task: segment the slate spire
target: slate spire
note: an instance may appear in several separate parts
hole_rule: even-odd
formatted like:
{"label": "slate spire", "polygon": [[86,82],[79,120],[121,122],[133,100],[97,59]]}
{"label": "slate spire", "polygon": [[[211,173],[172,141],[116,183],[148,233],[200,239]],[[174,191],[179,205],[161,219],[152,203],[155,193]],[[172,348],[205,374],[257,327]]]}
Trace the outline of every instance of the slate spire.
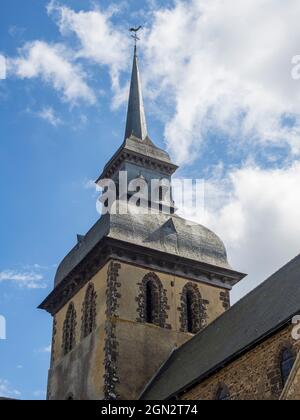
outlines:
{"label": "slate spire", "polygon": [[129,100],[127,115],[127,119],[125,135],[125,139],[129,138],[132,134],[143,142],[147,137],[147,126],[144,107],[142,94],[142,90],[139,70],[138,63],[137,51],[137,47],[135,45],[134,52],[133,67],[132,71]]}

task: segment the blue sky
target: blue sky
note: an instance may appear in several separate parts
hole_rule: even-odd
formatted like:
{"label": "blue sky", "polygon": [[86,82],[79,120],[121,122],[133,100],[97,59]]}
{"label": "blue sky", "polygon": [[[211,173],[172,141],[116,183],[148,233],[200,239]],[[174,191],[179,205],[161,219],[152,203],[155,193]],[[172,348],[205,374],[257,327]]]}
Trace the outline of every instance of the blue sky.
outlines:
{"label": "blue sky", "polygon": [[[0,159],[1,193],[0,313],[7,319],[7,340],[0,340],[0,393],[25,399],[43,399],[45,395],[51,335],[51,317],[36,309],[52,287],[57,264],[75,243],[77,233],[85,233],[97,219],[95,192],[90,181],[97,178],[106,162],[122,142],[125,128],[126,102],[131,65],[132,43],[127,32],[129,25],[145,24],[140,47],[140,58],[150,136],[158,146],[168,149],[174,160],[181,165],[179,176],[206,178],[207,210],[206,215],[186,214],[216,231],[226,243],[231,263],[237,269],[250,274],[232,295],[237,299],[298,253],[300,246],[298,185],[300,180],[299,147],[299,83],[291,78],[291,58],[300,52],[300,31],[296,18],[299,6],[293,0],[285,10],[277,0],[267,0],[263,9],[256,0],[245,0],[242,6],[226,8],[217,0],[165,2],[155,1],[94,1],[2,0],[0,8],[0,53],[7,58],[7,79],[0,81],[1,127],[1,148]],[[260,45],[256,46],[253,27],[260,35]],[[278,26],[278,42],[272,28]]]}
{"label": "blue sky", "polygon": [[[6,281],[0,282],[0,311],[7,319],[7,341],[0,341],[0,378],[8,380],[7,388],[11,391],[18,390],[23,398],[43,398],[46,387],[47,370],[49,365],[49,353],[43,349],[49,346],[51,338],[51,317],[36,308],[51,289],[57,263],[74,244],[76,233],[85,233],[97,218],[94,195],[84,186],[89,179],[95,179],[113,150],[118,147],[122,138],[124,126],[124,109],[111,115],[109,105],[109,88],[106,97],[102,97],[94,107],[82,105],[75,108],[68,104],[62,103],[51,87],[43,86],[39,80],[26,81],[9,78],[1,83],[1,152],[0,156],[1,176],[1,238],[0,271],[10,270],[15,273],[42,274],[43,280],[39,282],[48,287],[32,289],[20,282]],[[57,28],[45,11],[47,1],[15,0],[1,2],[0,27],[0,50],[8,56],[14,56],[23,43],[36,38],[52,41],[58,38]],[[64,123],[56,128],[35,114],[49,106],[53,107]],[[105,89],[107,83],[106,76],[97,79],[97,68],[94,72],[95,84]],[[69,0],[68,5],[77,6],[86,2]],[[88,122],[80,122],[81,117]]]}

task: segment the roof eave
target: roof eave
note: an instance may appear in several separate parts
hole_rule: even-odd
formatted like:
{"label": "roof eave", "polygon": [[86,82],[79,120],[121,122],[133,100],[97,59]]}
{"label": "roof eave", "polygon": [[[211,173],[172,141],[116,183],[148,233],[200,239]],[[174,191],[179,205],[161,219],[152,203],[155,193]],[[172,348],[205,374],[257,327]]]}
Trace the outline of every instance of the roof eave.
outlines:
{"label": "roof eave", "polygon": [[[100,247],[111,246],[113,245],[120,246],[125,250],[130,250],[135,253],[139,252],[144,255],[155,256],[159,253],[160,258],[164,258],[163,255],[165,255],[165,259],[175,259],[177,263],[191,266],[197,265],[198,269],[207,274],[213,274],[223,279],[218,281],[214,279],[207,280],[207,281],[201,278],[198,282],[206,283],[213,286],[231,290],[233,286],[246,276],[246,274],[235,271],[229,268],[215,265],[190,259],[169,253],[163,253],[157,250],[126,242],[123,241],[110,236],[109,231],[105,236],[100,239],[84,258],[77,263],[54,288],[43,302],[39,305],[38,309],[45,310],[51,314],[52,313],[51,308],[56,295],[66,287],[72,282],[71,276],[80,265],[87,261],[92,252]],[[119,259],[112,255],[108,254],[106,259],[103,256],[102,267],[110,258]],[[160,270],[163,272],[165,271],[162,267]],[[190,278],[188,274],[186,274],[186,278]],[[125,258],[122,259],[126,262]]]}
{"label": "roof eave", "polygon": [[151,156],[145,155],[141,153],[135,152],[129,149],[126,149],[123,144],[117,151],[109,162],[106,166],[101,174],[97,179],[95,182],[96,184],[101,180],[109,177],[108,173],[114,165],[117,165],[118,160],[121,159],[120,164],[123,162],[128,160],[128,158],[122,156],[123,152],[130,155],[141,158],[146,159],[160,165],[166,166],[170,168],[170,174],[172,174],[178,169],[178,165],[175,164],[170,161],[162,160]]}

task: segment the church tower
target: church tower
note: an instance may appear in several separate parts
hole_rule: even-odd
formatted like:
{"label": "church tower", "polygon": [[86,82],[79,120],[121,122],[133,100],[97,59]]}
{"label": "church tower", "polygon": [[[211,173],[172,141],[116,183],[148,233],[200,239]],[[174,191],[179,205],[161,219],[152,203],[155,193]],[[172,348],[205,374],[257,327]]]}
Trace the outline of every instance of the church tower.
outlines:
{"label": "church tower", "polygon": [[[120,172],[125,173],[128,185],[135,180],[141,180],[149,186],[153,180],[170,180],[177,167],[166,152],[156,147],[148,135],[138,63],[137,51],[135,46],[125,136],[124,142],[107,164],[98,180],[109,179],[115,181],[117,194],[114,210],[103,215],[85,236],[78,236],[78,242],[62,261],[56,273],[54,289],[40,306],[53,316],[52,351],[48,382],[48,399],[55,400],[138,399],[143,390],[174,349],[183,344],[229,308],[229,291],[244,275],[232,269],[227,260],[226,250],[221,240],[212,232],[203,226],[189,223],[177,215],[171,189],[159,183],[158,195],[145,194],[133,211],[130,201],[133,195],[130,190],[123,194],[119,179]],[[155,207],[155,212],[144,211],[150,207]],[[120,211],[126,203],[127,211]]]}

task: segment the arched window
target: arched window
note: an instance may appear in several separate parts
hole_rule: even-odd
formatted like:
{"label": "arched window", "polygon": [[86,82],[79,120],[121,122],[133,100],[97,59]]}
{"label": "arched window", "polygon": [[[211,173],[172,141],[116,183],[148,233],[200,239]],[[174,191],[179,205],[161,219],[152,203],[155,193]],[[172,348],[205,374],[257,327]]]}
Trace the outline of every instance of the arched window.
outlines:
{"label": "arched window", "polygon": [[145,322],[147,323],[159,325],[160,321],[159,316],[160,312],[161,300],[161,284],[158,278],[152,277],[148,277],[145,282],[145,291],[144,289],[145,297],[145,305],[144,314]]}
{"label": "arched window", "polygon": [[187,290],[186,295],[186,302],[187,322],[187,331],[191,333],[195,332],[194,331],[194,320],[195,322],[194,315],[194,309],[193,307],[195,299],[194,293],[190,290]]}
{"label": "arched window", "polygon": [[292,369],[295,361],[295,357],[294,353],[290,347],[286,348],[281,352],[280,365],[282,384],[285,385],[288,379]]}
{"label": "arched window", "polygon": [[96,326],[96,300],[97,296],[95,291],[94,289],[94,285],[91,283],[88,287],[86,293],[82,308],[82,338],[84,338],[91,334],[94,329]]}
{"label": "arched window", "polygon": [[154,273],[150,273],[145,276],[140,284],[140,292],[136,299],[138,303],[137,311],[139,315],[137,319],[138,322],[143,322],[156,325],[165,328],[170,328],[170,325],[166,324],[166,321],[168,317],[167,312],[168,309],[166,293],[160,280],[158,276]]}
{"label": "arched window", "polygon": [[145,321],[148,323],[154,323],[155,315],[155,310],[160,309],[156,307],[157,302],[153,302],[155,301],[155,286],[153,282],[154,281],[149,280],[146,284],[146,288],[145,295],[146,293],[145,299],[146,303],[145,306]]}
{"label": "arched window", "polygon": [[181,311],[181,315],[180,319],[181,323],[181,331],[190,333],[195,334],[205,327],[207,318],[206,307],[207,302],[203,300],[196,284],[192,283],[187,283],[183,289],[181,297],[181,307],[178,309]]}
{"label": "arched window", "polygon": [[67,312],[66,317],[64,322],[63,333],[63,342],[62,340],[63,351],[64,355],[68,354],[75,346],[76,342],[76,311],[73,303],[70,303]]}
{"label": "arched window", "polygon": [[221,385],[218,389],[216,395],[216,400],[230,400],[230,394],[228,389],[226,385]]}

